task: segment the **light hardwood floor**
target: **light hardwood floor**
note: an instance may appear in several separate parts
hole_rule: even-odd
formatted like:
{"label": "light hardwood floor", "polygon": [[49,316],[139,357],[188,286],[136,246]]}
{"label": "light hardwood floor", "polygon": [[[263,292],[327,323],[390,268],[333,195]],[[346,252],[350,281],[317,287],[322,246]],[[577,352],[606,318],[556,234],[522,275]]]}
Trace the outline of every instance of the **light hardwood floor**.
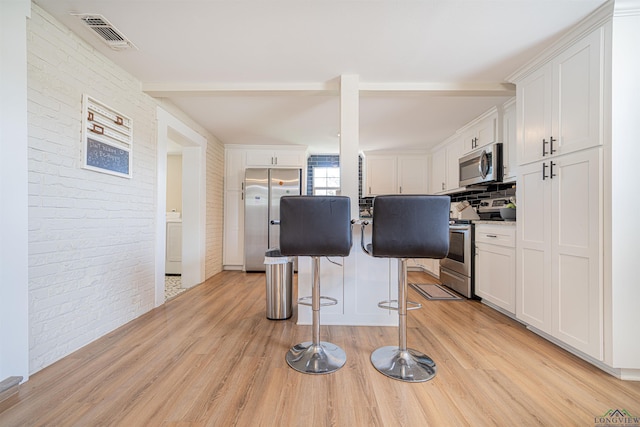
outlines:
{"label": "light hardwood floor", "polygon": [[[347,352],[347,364],[334,374],[316,376],[300,374],[287,367],[284,356],[290,345],[311,339],[310,326],[298,326],[292,321],[268,321],[264,313],[264,274],[224,272],[33,375],[17,394],[0,405],[0,426],[89,426],[106,425],[129,426],[469,426],[595,426],[594,419],[611,409],[625,409],[633,415],[640,416],[640,383],[620,381],[531,333],[516,322],[475,301],[423,301],[423,309],[409,312],[408,345],[429,354],[437,363],[438,375],[429,382],[412,384],[395,381],[376,372],[369,362],[370,352],[380,346],[397,344],[397,328],[329,326],[321,328],[321,338],[338,344]],[[426,274],[410,273],[410,281],[429,282]],[[422,299],[410,288],[409,299]]]}

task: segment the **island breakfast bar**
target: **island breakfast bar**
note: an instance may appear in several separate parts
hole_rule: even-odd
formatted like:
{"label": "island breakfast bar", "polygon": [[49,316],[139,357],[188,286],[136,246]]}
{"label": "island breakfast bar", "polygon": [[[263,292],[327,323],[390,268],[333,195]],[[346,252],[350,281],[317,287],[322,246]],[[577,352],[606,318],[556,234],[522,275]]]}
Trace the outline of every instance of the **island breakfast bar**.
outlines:
{"label": "island breakfast bar", "polygon": [[[352,224],[353,244],[349,257],[321,258],[321,269],[322,295],[337,299],[337,305],[322,307],[320,315],[323,325],[384,326],[398,326],[398,316],[396,311],[379,308],[378,302],[397,299],[398,289],[398,260],[391,258],[375,258],[368,255],[361,249],[361,224]],[[312,271],[311,257],[298,257],[298,297],[311,295]],[[311,308],[298,304],[297,317],[297,324],[310,326],[312,319]],[[371,242],[372,223],[368,220],[369,224],[365,228],[365,243]]]}

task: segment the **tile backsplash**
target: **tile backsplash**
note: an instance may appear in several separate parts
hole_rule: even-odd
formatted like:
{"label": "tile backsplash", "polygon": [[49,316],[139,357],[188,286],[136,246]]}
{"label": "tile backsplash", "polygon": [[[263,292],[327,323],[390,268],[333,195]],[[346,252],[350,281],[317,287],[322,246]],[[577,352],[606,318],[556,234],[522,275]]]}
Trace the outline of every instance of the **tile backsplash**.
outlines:
{"label": "tile backsplash", "polygon": [[[451,202],[469,201],[473,207],[477,207],[482,199],[486,199],[506,197],[515,197],[516,189],[515,183],[501,183],[485,186],[487,187],[465,191],[451,195]],[[307,182],[307,194],[312,194],[312,173],[314,166],[339,166],[339,155],[311,155],[308,159],[308,164],[307,173],[308,177]],[[363,158],[359,157],[358,167],[359,191],[359,206],[360,212],[366,211],[370,212],[373,205],[374,197],[363,197],[362,185],[363,179]]]}
{"label": "tile backsplash", "polygon": [[482,200],[487,199],[510,197],[515,197],[516,191],[516,183],[500,183],[487,186],[486,189],[473,190],[454,194],[451,195],[451,202],[468,201],[473,207],[477,207]]}

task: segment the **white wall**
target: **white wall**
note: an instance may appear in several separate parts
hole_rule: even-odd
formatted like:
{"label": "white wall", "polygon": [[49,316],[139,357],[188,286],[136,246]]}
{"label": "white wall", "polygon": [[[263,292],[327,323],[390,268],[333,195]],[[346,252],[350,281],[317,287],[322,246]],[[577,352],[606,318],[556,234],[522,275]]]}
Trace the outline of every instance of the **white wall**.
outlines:
{"label": "white wall", "polygon": [[169,212],[173,210],[178,212],[182,212],[182,155],[167,155],[167,176],[166,183],[167,181],[166,202],[166,211]]}
{"label": "white wall", "polygon": [[[29,217],[29,283],[30,371],[35,372],[110,331],[154,308],[154,280],[156,177],[156,102],[140,91],[140,82],[113,64],[33,3],[32,17],[28,23]],[[81,169],[81,103],[83,92],[132,118],[134,129],[132,180]]]}
{"label": "white wall", "polygon": [[[612,170],[612,195],[611,199],[612,217],[611,221],[612,231],[611,239],[612,243],[612,314],[614,334],[612,338],[614,367],[640,369],[640,341],[638,337],[640,289],[637,265],[637,246],[640,239],[640,227],[637,222],[637,214],[640,210],[640,198],[635,196],[637,192],[638,168],[638,159],[640,155],[640,125],[637,120],[640,109],[640,57],[638,53],[640,42],[640,2],[616,2],[616,13],[613,21],[612,48]],[[630,8],[626,11],[621,5],[629,4]]]}
{"label": "white wall", "polygon": [[27,100],[26,23],[30,8],[30,0],[1,0],[0,5],[0,207],[0,293],[0,381],[11,376],[21,376],[26,380],[29,374],[28,363],[28,274],[27,171]]}

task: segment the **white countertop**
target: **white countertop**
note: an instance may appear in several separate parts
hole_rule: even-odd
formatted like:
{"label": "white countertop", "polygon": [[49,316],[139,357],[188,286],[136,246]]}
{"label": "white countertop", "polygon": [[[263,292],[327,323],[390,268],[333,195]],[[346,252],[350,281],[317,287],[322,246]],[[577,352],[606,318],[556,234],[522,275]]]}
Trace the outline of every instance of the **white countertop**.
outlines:
{"label": "white countertop", "polygon": [[472,222],[475,224],[487,224],[505,226],[516,226],[516,222],[515,220],[511,221],[505,221],[485,220],[473,220]]}

